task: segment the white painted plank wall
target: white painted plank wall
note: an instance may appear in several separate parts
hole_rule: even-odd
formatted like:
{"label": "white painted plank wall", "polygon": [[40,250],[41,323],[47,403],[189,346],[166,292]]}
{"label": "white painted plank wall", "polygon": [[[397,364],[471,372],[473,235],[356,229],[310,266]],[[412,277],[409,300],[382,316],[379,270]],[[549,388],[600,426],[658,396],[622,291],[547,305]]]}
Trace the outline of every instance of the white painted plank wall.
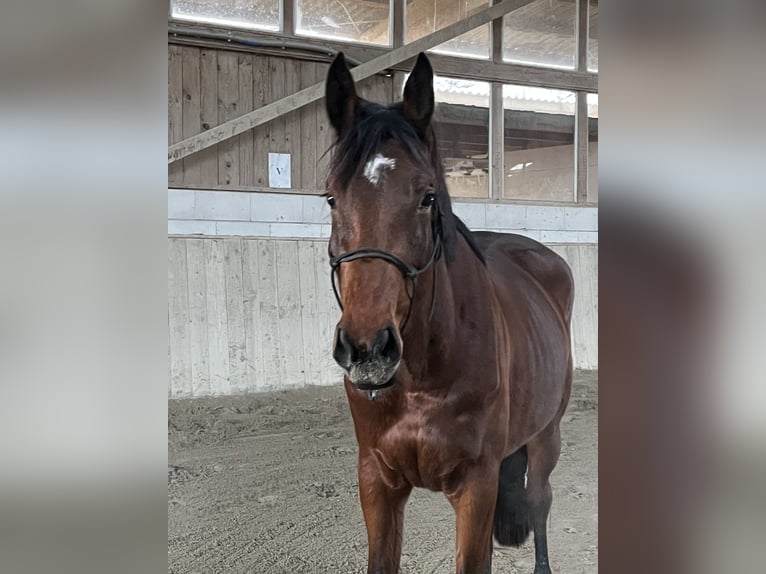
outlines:
{"label": "white painted plank wall", "polygon": [[[182,397],[253,392],[314,385],[339,384],[342,375],[330,356],[334,328],[340,313],[331,291],[326,241],[309,239],[265,239],[231,238],[223,239],[169,238],[168,256],[170,396]],[[572,265],[576,286],[572,333],[576,368],[598,368],[598,334],[597,245],[569,245],[551,246]]]}

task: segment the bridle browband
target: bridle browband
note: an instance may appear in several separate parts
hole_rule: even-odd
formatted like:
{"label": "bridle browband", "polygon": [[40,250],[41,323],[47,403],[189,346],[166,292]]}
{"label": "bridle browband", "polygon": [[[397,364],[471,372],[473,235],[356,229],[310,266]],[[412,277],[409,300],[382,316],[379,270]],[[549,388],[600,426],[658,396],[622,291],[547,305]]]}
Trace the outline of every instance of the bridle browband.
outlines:
{"label": "bridle browband", "polygon": [[[416,282],[417,278],[428,270],[440,257],[442,253],[442,236],[440,223],[441,217],[440,211],[436,209],[436,218],[432,225],[432,229],[434,245],[430,258],[422,267],[415,267],[407,263],[392,253],[375,248],[363,247],[346,252],[336,257],[330,253],[331,281],[333,292],[342,312],[344,308],[338,289],[336,278],[341,264],[362,259],[380,259],[398,268],[404,277],[409,303],[407,314],[400,330],[402,333],[409,320],[414,305]],[[434,275],[432,286],[431,303],[428,317],[429,323],[434,312],[435,302],[436,276],[436,268],[434,268]],[[411,283],[412,291],[408,290]]]}

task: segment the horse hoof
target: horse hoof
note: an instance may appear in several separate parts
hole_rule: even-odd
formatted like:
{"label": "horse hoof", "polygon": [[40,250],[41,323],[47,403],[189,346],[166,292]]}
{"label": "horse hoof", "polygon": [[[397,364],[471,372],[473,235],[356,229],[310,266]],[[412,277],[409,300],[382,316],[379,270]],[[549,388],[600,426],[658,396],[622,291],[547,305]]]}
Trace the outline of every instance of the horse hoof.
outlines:
{"label": "horse hoof", "polygon": [[553,574],[549,566],[545,565],[547,566],[536,566],[536,567],[533,574]]}

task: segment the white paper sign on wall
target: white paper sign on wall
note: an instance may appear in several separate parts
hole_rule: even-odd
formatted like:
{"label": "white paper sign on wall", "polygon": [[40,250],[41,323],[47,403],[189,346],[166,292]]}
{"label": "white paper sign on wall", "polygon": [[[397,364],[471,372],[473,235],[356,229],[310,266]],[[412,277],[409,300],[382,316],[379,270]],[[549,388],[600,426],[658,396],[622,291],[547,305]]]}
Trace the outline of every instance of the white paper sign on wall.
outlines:
{"label": "white paper sign on wall", "polygon": [[276,188],[291,188],[291,155],[279,153],[268,153],[268,167],[269,187]]}

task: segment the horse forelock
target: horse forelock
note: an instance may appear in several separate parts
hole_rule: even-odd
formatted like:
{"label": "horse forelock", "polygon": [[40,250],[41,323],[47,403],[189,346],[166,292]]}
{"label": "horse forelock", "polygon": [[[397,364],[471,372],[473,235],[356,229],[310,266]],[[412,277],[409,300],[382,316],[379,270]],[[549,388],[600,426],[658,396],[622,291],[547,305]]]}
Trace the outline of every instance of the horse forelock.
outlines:
{"label": "horse forelock", "polygon": [[395,162],[383,156],[378,158],[384,145],[393,142],[399,144],[415,165],[427,166],[435,176],[435,187],[443,245],[447,261],[453,261],[458,233],[462,235],[480,260],[484,263],[484,258],[470,231],[460,219],[453,213],[443,168],[436,143],[436,135],[431,125],[428,130],[425,145],[415,129],[403,115],[401,102],[385,106],[361,99],[353,126],[337,139],[330,150],[332,154],[328,174],[328,188],[347,189],[356,176],[364,177],[373,184],[377,184],[384,168],[394,168]]}

